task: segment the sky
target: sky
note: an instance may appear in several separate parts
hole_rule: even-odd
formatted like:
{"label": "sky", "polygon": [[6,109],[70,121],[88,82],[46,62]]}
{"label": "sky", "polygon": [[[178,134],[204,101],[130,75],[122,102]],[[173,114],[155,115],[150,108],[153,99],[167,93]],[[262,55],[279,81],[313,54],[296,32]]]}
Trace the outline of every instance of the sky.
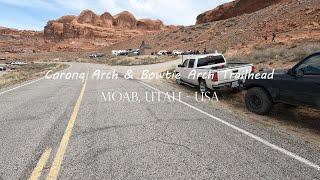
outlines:
{"label": "sky", "polygon": [[197,15],[205,11],[212,9],[221,4],[232,1],[230,0],[0,0],[0,26],[19,29],[34,30],[42,30],[48,20],[56,19],[64,15],[78,15],[83,9],[89,9],[98,14],[108,11],[113,15],[126,10],[134,14],[137,19],[143,18],[160,19],[167,25],[191,25],[195,24]]}

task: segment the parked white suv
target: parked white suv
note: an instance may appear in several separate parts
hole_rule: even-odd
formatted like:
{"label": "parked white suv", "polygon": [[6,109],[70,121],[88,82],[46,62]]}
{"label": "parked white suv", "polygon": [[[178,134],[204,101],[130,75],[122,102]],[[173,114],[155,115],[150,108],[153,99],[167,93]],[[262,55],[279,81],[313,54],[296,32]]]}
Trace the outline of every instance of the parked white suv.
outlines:
{"label": "parked white suv", "polygon": [[128,55],[128,51],[126,50],[112,50],[112,55],[117,56],[123,56]]}
{"label": "parked white suv", "polygon": [[164,50],[160,50],[157,54],[157,55],[162,56],[169,54],[168,53],[168,51]]}
{"label": "parked white suv", "polygon": [[183,51],[179,50],[173,50],[172,54],[175,55],[182,55],[183,53]]}
{"label": "parked white suv", "polygon": [[10,63],[12,64],[10,65],[27,65],[28,63],[21,61],[15,61]]}
{"label": "parked white suv", "polygon": [[184,56],[184,62],[176,68],[176,72],[181,77],[176,79],[178,84],[185,84],[193,86],[199,86],[200,92],[207,92],[211,90],[219,90],[224,89],[239,88],[241,80],[236,78],[235,75],[244,76],[252,72],[253,68],[253,65],[248,63],[227,63],[224,56],[216,53],[217,54],[195,55],[190,55]]}

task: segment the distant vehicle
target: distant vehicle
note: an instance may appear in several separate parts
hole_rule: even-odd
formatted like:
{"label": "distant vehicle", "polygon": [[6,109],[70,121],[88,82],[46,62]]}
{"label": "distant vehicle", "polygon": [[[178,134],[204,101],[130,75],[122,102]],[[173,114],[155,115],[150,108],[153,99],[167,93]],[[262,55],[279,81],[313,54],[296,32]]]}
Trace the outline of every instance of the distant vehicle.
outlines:
{"label": "distant vehicle", "polygon": [[117,56],[123,56],[128,55],[128,51],[126,50],[112,50],[112,55]]}
{"label": "distant vehicle", "polygon": [[182,55],[184,52],[180,50],[173,50],[172,53],[174,55]]}
{"label": "distant vehicle", "polygon": [[[234,73],[238,73],[240,77],[250,73],[253,69],[253,65],[248,63],[227,63],[224,56],[222,54],[214,53],[216,54],[196,55],[190,55],[184,56],[185,59],[182,65],[177,66],[179,67],[175,70],[181,77],[176,79],[177,84],[185,84],[199,87],[200,92],[204,93],[209,92],[213,90],[217,90],[238,89],[243,81],[234,77]],[[189,76],[193,73],[196,76]],[[206,77],[203,76],[206,75]]]}
{"label": "distant vehicle", "polygon": [[117,56],[118,56],[118,50],[112,50],[112,55]]}
{"label": "distant vehicle", "polygon": [[164,50],[160,50],[157,54],[157,55],[162,56],[169,54],[168,53],[168,51]]}
{"label": "distant vehicle", "polygon": [[20,61],[15,61],[10,63],[12,64],[10,65],[27,65],[28,63]]}
{"label": "distant vehicle", "polygon": [[193,51],[189,50],[186,51],[182,54],[185,55],[189,55],[194,54]]}
{"label": "distant vehicle", "polygon": [[0,66],[0,71],[6,71],[6,67],[2,66]]}
{"label": "distant vehicle", "polygon": [[128,55],[140,55],[140,49],[129,49],[128,51]]}
{"label": "distant vehicle", "polygon": [[94,54],[90,54],[89,57],[92,58],[104,57],[106,55],[102,53],[92,53]]}
{"label": "distant vehicle", "polygon": [[273,104],[279,102],[295,106],[301,105],[305,105],[310,106],[316,109],[320,109],[320,52],[308,56],[299,63],[289,70],[280,70],[275,73],[272,80],[256,79],[247,79],[244,84],[244,88],[248,90],[245,96],[245,102],[248,109],[249,110],[255,113],[263,115],[267,114],[271,111]]}

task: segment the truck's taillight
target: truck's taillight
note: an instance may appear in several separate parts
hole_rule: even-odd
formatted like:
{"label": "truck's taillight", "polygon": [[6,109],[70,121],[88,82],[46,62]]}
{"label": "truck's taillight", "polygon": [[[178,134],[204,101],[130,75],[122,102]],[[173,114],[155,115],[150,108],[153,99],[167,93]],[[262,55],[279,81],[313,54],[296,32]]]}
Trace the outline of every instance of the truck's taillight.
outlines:
{"label": "truck's taillight", "polygon": [[216,72],[215,71],[212,75],[212,80],[213,82],[217,82],[218,80],[218,73]]}
{"label": "truck's taillight", "polygon": [[255,66],[252,66],[251,73],[254,73],[256,70]]}

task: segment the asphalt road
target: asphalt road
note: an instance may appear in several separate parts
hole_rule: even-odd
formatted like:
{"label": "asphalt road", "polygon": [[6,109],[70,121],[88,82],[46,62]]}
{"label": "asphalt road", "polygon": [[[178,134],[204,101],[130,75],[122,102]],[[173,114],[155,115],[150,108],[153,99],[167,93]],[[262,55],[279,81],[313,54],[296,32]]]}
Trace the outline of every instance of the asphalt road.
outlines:
{"label": "asphalt road", "polygon": [[[146,93],[161,91],[165,92],[180,91],[171,87],[156,86],[150,82],[146,84],[138,80],[129,80],[125,79],[97,81],[89,78],[84,82],[77,80],[51,80],[43,79],[12,90],[8,89],[0,91],[0,179],[26,179],[30,177],[44,179],[186,179],[320,179],[320,148],[299,138],[270,127],[266,127],[247,121],[241,117],[234,116],[231,111],[225,112],[201,102],[196,102],[193,97],[187,97],[182,94],[182,102],[177,101],[171,102],[162,98],[158,101],[149,102],[144,98]],[[101,92],[106,95],[110,92],[137,92],[141,102],[130,102],[126,100],[118,102],[106,102]],[[103,69],[101,65],[79,64],[74,64],[66,72],[92,72],[96,69]]]}

